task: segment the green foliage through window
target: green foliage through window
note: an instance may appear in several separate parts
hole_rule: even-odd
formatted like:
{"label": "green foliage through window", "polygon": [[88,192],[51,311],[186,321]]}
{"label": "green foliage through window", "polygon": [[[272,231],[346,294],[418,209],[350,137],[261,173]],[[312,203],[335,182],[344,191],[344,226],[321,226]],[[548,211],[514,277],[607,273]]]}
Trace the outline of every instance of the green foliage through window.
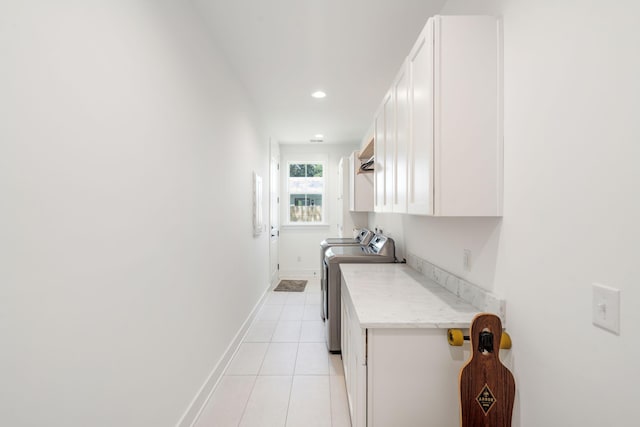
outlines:
{"label": "green foliage through window", "polygon": [[289,164],[289,177],[323,177],[323,164]]}
{"label": "green foliage through window", "polygon": [[289,223],[319,223],[323,221],[323,205],[324,187],[323,164],[317,163],[291,163],[289,166],[288,189],[289,197]]}

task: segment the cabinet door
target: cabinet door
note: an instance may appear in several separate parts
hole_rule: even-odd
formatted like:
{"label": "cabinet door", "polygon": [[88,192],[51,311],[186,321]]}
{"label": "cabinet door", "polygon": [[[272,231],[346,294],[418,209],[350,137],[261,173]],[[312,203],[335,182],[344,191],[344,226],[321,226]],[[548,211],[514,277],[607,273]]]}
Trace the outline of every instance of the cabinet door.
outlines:
{"label": "cabinet door", "polygon": [[394,172],[395,138],[395,98],[393,95],[393,90],[390,90],[385,97],[383,104],[384,118],[384,132],[385,172],[384,176],[385,182],[385,194],[382,212],[391,212],[393,208],[394,189],[395,185],[394,180],[395,177]]}
{"label": "cabinet door", "polygon": [[408,212],[412,214],[447,216],[500,216],[502,207],[502,143],[500,49],[500,35],[496,18],[487,16],[437,16],[429,20],[409,55],[410,88],[409,93],[410,111],[409,176]]}
{"label": "cabinet door", "polygon": [[446,329],[430,329],[416,328],[394,329],[384,328],[382,329],[369,329],[367,334],[368,356],[367,420],[369,426],[440,427],[459,426],[459,400],[458,379],[460,370],[469,355],[468,346],[452,348],[447,344]]}
{"label": "cabinet door", "polygon": [[341,352],[344,376],[348,402],[349,410],[351,417],[353,417],[353,408],[352,383],[351,385],[352,377],[352,369],[350,361],[351,361],[352,354],[350,346],[351,342],[350,333],[351,328],[350,324],[351,320],[345,301],[344,296],[341,300]]}
{"label": "cabinet door", "polygon": [[409,135],[409,86],[408,88],[409,79],[407,69],[407,61],[405,61],[398,74],[394,82],[393,89],[393,93],[395,104],[394,148],[393,175],[394,173],[392,196],[392,211],[398,213],[407,213],[407,171]]}
{"label": "cabinet door", "polygon": [[434,215],[451,216],[501,216],[502,173],[501,97],[499,40],[499,26],[495,17],[485,16],[441,16],[434,20],[434,111],[434,193]]}
{"label": "cabinet door", "polygon": [[375,158],[374,175],[374,212],[383,212],[385,204],[385,154],[384,131],[384,109],[380,108],[376,116],[374,123],[374,154]]}
{"label": "cabinet door", "polygon": [[408,93],[410,124],[410,131],[408,165],[408,197],[407,210],[410,214],[433,215],[434,203],[433,193],[434,141],[434,20],[430,18],[411,51],[408,58],[409,78],[409,88]]}
{"label": "cabinet door", "polygon": [[361,328],[356,316],[352,313],[352,318],[357,320],[351,322],[352,328],[351,335],[352,345],[351,350],[353,354],[352,359],[353,363],[352,382],[355,396],[352,420],[352,427],[365,427],[368,425],[367,420],[367,394],[368,380],[367,376],[366,343],[367,330]]}
{"label": "cabinet door", "polygon": [[366,418],[367,410],[367,403],[366,399],[367,395],[366,338],[366,330],[361,328],[356,315],[347,291],[342,286],[341,295],[341,303],[342,315],[341,330],[342,354],[345,382],[351,419],[353,427],[367,427],[367,422]]}

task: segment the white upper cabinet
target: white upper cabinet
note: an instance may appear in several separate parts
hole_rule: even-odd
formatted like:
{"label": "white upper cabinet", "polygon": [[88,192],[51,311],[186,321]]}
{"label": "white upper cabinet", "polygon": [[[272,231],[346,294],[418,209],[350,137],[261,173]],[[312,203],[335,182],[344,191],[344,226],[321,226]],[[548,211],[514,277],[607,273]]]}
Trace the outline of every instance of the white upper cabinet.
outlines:
{"label": "white upper cabinet", "polygon": [[384,196],[383,212],[391,212],[393,205],[394,172],[395,150],[395,98],[392,89],[386,95],[383,102],[384,123],[383,140],[382,145],[384,145],[384,178],[385,182],[384,186],[385,192]]}
{"label": "white upper cabinet", "polygon": [[374,212],[386,212],[385,173],[385,123],[384,110],[381,106],[374,120],[374,199]]}
{"label": "white upper cabinet", "polygon": [[486,16],[436,16],[430,18],[393,82],[380,107],[374,121],[375,170],[374,175],[374,211],[379,212],[390,212],[437,216],[502,216],[502,89],[500,28],[497,18]]}
{"label": "white upper cabinet", "polygon": [[409,55],[408,59],[410,78],[409,98],[410,106],[410,126],[411,136],[409,144],[408,171],[408,214],[433,214],[433,140],[434,128],[433,124],[434,108],[434,94],[433,85],[434,69],[433,20],[429,19]]}
{"label": "white upper cabinet", "polygon": [[408,160],[408,197],[407,212],[411,214],[446,216],[502,216],[502,112],[500,34],[498,21],[495,17],[481,16],[437,16],[429,19],[408,57],[409,81],[408,93],[410,125]]}
{"label": "white upper cabinet", "polygon": [[395,112],[395,95],[392,87],[386,94],[375,118],[374,129],[375,165],[374,181],[375,193],[375,204],[374,208],[375,212],[392,212],[393,208],[393,193],[395,182]]}
{"label": "white upper cabinet", "polygon": [[394,105],[395,109],[394,113],[395,117],[392,137],[393,155],[393,177],[391,191],[392,211],[398,213],[407,213],[407,184],[408,156],[410,124],[409,117],[409,77],[407,61],[405,61],[402,66],[392,86]]}

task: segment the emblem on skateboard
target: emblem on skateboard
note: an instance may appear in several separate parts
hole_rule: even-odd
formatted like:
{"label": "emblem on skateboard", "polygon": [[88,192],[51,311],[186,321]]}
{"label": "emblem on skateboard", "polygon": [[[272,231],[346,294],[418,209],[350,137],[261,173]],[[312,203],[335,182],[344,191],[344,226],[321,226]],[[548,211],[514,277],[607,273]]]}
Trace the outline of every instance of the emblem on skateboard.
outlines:
{"label": "emblem on skateboard", "polygon": [[477,397],[476,400],[482,409],[486,416],[495,403],[496,400],[487,384],[485,386]]}

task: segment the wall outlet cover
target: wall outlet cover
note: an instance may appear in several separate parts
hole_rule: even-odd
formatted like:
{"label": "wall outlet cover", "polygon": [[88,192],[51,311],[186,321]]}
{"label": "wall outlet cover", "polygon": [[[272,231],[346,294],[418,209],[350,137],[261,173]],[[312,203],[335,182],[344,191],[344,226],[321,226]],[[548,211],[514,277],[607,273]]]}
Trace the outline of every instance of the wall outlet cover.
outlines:
{"label": "wall outlet cover", "polygon": [[593,324],[618,335],[620,334],[620,290],[596,283],[594,283],[592,289],[593,289],[592,312],[592,318]]}
{"label": "wall outlet cover", "polygon": [[469,249],[464,249],[463,252],[463,268],[466,272],[471,270],[471,250]]}

